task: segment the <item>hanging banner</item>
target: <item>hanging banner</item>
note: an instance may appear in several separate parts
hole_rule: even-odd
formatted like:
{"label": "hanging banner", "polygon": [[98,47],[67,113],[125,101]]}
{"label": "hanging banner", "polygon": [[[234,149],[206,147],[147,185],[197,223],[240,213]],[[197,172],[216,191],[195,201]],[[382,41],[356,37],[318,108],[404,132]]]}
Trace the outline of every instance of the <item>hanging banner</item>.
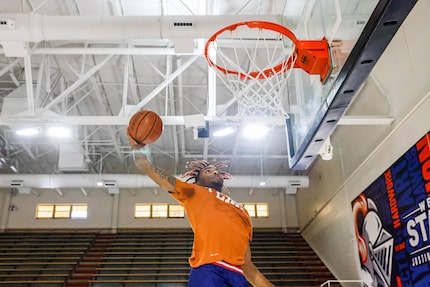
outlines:
{"label": "hanging banner", "polygon": [[359,256],[361,264],[361,278],[367,286],[429,286],[430,278],[430,145],[430,131],[412,147],[353,201],[352,206]]}

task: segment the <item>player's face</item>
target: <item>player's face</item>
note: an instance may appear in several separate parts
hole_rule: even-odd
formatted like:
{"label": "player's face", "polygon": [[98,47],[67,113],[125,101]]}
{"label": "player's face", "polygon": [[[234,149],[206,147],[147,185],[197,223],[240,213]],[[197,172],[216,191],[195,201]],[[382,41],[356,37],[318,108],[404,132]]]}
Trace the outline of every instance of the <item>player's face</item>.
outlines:
{"label": "player's face", "polygon": [[217,168],[213,166],[209,166],[203,169],[202,169],[200,173],[199,174],[197,184],[202,185],[200,186],[210,187],[220,191],[222,190],[223,182],[223,181]]}

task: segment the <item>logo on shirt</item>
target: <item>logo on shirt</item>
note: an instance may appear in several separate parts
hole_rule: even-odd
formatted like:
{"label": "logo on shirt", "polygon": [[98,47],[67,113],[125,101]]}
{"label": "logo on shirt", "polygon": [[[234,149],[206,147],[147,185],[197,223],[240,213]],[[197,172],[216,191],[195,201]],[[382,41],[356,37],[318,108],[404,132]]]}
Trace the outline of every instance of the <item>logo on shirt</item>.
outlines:
{"label": "logo on shirt", "polygon": [[220,200],[233,206],[234,206],[242,211],[244,211],[244,207],[240,204],[235,201],[226,195],[218,191],[216,193],[216,198]]}

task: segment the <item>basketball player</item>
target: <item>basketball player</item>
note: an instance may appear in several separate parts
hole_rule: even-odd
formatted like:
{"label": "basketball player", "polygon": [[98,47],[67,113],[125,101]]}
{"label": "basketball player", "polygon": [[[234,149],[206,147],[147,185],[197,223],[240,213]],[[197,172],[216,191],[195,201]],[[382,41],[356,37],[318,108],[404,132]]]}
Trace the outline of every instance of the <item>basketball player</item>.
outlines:
{"label": "basketball player", "polygon": [[156,167],[148,160],[149,154],[149,147],[138,143],[129,136],[130,144],[132,148],[135,164],[140,171],[150,177],[155,182],[170,193],[185,209],[194,233],[194,241],[192,253],[189,262],[192,268],[190,273],[188,287],[248,287],[250,282],[254,287],[274,287],[256,267],[251,260],[251,252],[249,243],[252,238],[252,225],[249,215],[245,209],[225,194],[226,190],[222,181],[231,177],[229,173],[219,170],[226,166],[226,162],[218,162],[194,161],[187,164],[188,171],[183,175],[189,179],[194,179],[195,183],[190,183],[180,180]]}

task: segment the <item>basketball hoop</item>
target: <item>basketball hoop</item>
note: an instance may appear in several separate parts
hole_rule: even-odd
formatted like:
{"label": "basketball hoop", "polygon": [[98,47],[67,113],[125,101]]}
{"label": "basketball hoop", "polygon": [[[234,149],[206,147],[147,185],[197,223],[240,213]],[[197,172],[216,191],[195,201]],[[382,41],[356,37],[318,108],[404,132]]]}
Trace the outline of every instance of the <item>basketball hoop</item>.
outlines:
{"label": "basketball hoop", "polygon": [[204,53],[210,67],[214,69],[219,77],[234,95],[238,105],[238,117],[259,117],[272,118],[281,117],[285,119],[288,115],[283,106],[283,100],[287,98],[287,81],[293,68],[300,68],[309,74],[319,75],[322,83],[327,80],[331,67],[327,40],[298,40],[292,32],[285,27],[275,23],[259,21],[248,21],[231,25],[223,28],[210,37],[206,44]]}

